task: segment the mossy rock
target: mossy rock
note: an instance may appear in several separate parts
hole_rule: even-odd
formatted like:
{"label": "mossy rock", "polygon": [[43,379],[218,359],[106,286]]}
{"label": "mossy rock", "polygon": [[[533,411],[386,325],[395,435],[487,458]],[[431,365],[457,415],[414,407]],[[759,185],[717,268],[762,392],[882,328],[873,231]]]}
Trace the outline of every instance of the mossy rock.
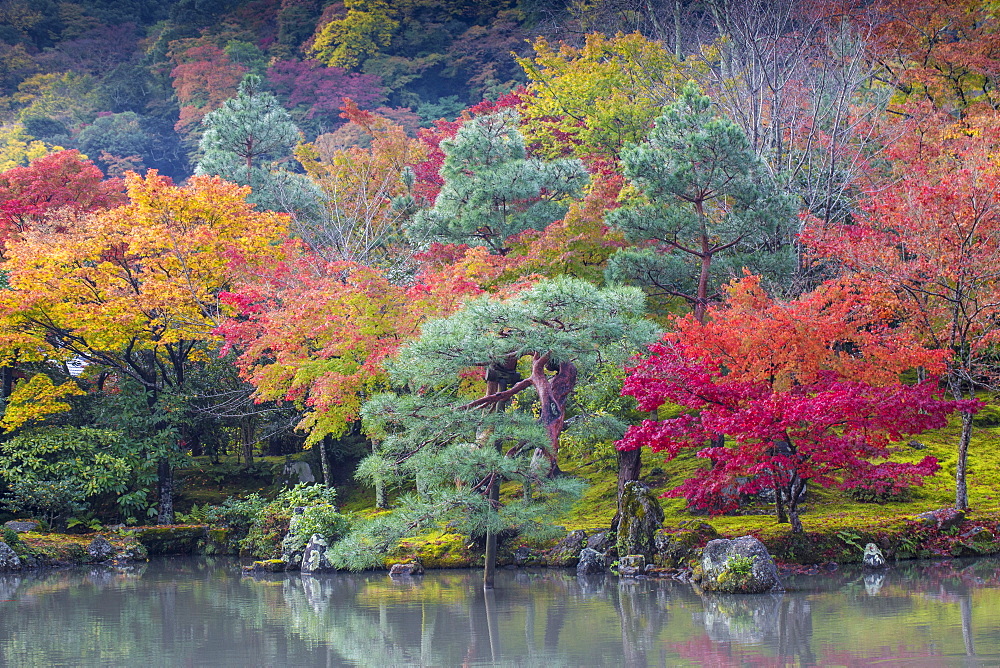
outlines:
{"label": "mossy rock", "polygon": [[268,559],[264,560],[255,561],[249,566],[243,568],[247,572],[255,572],[278,573],[286,571],[286,563],[280,559]]}
{"label": "mossy rock", "polygon": [[684,526],[670,530],[662,530],[656,533],[654,540],[656,548],[654,556],[654,562],[658,567],[667,568],[680,568],[689,566],[700,557],[700,549],[709,541],[719,537],[718,532],[709,524],[702,522],[688,522]]}
{"label": "mossy rock", "polygon": [[202,553],[209,529],[206,525],[164,525],[160,526],[137,527],[134,531],[135,537],[147,550],[150,555],[190,555]]}
{"label": "mossy rock", "polygon": [[664,513],[656,495],[648,486],[638,481],[630,481],[625,484],[620,504],[620,514],[617,535],[617,551],[619,556],[641,554],[649,561],[653,561],[656,550],[655,534],[662,526],[664,519]]}
{"label": "mossy rock", "polygon": [[384,562],[387,569],[398,563],[417,561],[426,569],[455,568],[466,568],[481,564],[483,559],[482,554],[475,554],[469,547],[470,539],[462,534],[447,532],[433,532],[402,541],[397,549],[387,556]]}
{"label": "mossy rock", "polygon": [[550,566],[575,568],[579,562],[580,552],[586,547],[588,547],[588,536],[586,531],[582,530],[575,530],[569,532],[565,537],[550,550],[547,556],[547,561]]}
{"label": "mossy rock", "polygon": [[238,542],[231,529],[223,527],[214,527],[207,530],[203,546],[200,551],[207,555],[231,555],[238,554],[240,549]]}

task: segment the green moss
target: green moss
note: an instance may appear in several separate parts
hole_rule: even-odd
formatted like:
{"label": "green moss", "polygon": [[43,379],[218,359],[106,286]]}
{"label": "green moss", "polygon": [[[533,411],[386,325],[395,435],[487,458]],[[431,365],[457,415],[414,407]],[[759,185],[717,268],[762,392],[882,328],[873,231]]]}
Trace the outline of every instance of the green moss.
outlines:
{"label": "green moss", "polygon": [[254,561],[248,570],[253,571],[276,572],[284,572],[286,564],[280,559],[269,559],[265,560]]}
{"label": "green moss", "polygon": [[428,569],[445,568],[466,568],[482,562],[482,555],[475,555],[468,547],[469,538],[456,533],[441,531],[432,531],[401,542],[398,548],[384,560],[387,568],[397,563],[406,563],[416,560]]}
{"label": "green moss", "polygon": [[135,537],[148,551],[152,555],[188,555],[201,553],[204,547],[208,531],[208,527],[204,525],[167,525],[161,526],[139,527],[133,530]]}

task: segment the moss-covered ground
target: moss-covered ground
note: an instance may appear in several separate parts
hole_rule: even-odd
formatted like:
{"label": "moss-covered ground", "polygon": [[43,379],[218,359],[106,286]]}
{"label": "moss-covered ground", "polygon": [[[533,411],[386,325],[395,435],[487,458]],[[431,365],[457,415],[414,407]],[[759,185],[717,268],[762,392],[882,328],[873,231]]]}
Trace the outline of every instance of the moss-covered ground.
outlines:
{"label": "moss-covered ground", "polygon": [[[801,509],[805,536],[792,536],[789,525],[776,522],[772,505],[748,506],[739,515],[708,516],[689,513],[683,499],[660,497],[665,516],[664,527],[669,531],[696,521],[709,523],[721,536],[756,535],[782,560],[804,563],[827,561],[857,561],[865,542],[877,542],[890,557],[901,558],[950,554],[974,554],[981,550],[1000,550],[1000,451],[1000,428],[983,420],[975,429],[969,457],[968,481],[971,510],[966,525],[983,526],[988,532],[968,539],[956,534],[940,535],[913,522],[914,515],[954,504],[954,477],[959,426],[956,418],[948,427],[919,436],[917,444],[902,446],[895,459],[915,462],[930,454],[941,462],[941,470],[904,501],[865,503],[854,500],[840,489],[811,487]],[[286,458],[282,457],[259,458],[250,469],[228,458],[214,464],[206,458],[196,458],[190,466],[178,472],[179,487],[178,510],[188,512],[194,505],[217,504],[230,496],[242,497],[254,492],[270,496],[278,491],[274,482]],[[566,530],[608,528],[615,513],[617,481],[613,454],[608,445],[603,450],[577,454],[560,463],[565,472],[589,483],[581,499],[556,524]],[[426,566],[461,566],[477,561],[467,538],[444,532],[433,532],[407,542],[386,560],[388,564],[418,556]],[[642,478],[656,493],[664,494],[691,475],[705,461],[688,453],[668,463],[659,456],[645,451]],[[77,558],[92,536],[63,536],[47,538],[42,534],[27,534],[24,542],[58,560]],[[374,510],[374,491],[354,483],[345,470],[338,481],[338,501],[343,511],[369,516]],[[180,538],[223,550],[225,539],[205,538],[203,528],[197,538],[185,535]],[[147,545],[151,552],[162,552],[159,545]],[[295,457],[308,459],[310,452]]]}

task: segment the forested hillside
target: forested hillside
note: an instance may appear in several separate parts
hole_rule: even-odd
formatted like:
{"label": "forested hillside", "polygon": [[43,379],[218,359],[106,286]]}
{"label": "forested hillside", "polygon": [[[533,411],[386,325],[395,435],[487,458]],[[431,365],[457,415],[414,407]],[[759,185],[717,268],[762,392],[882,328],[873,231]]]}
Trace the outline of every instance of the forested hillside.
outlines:
{"label": "forested hillside", "polygon": [[[401,509],[353,530],[343,545],[384,546],[431,521],[451,519],[473,537],[545,527],[581,493],[572,469],[624,483],[641,477],[644,450],[668,457],[674,494],[695,512],[723,513],[767,501],[778,520],[802,531],[800,499],[824,489],[861,503],[915,498],[928,475],[950,476],[956,507],[966,508],[989,472],[968,463],[977,428],[992,426],[1000,300],[999,140],[1000,12],[985,0],[576,1],[196,0],[3,0],[0,4],[0,395],[0,503],[12,515],[170,523],[175,517],[175,471],[236,465],[245,492],[259,479],[261,457],[311,458],[325,483],[368,485],[375,505]],[[913,438],[950,421],[956,430],[943,458],[914,453]]]}

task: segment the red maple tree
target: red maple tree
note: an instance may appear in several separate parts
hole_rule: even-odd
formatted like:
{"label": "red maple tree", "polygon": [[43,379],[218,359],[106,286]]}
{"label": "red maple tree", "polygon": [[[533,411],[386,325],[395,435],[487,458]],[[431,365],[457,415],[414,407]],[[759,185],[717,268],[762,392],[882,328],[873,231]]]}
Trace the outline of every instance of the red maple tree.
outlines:
{"label": "red maple tree", "polygon": [[773,489],[778,521],[790,521],[794,532],[803,531],[798,504],[808,482],[825,486],[867,485],[881,491],[895,491],[917,483],[938,468],[935,458],[927,457],[917,464],[888,461],[895,441],[945,424],[948,415],[957,410],[976,410],[974,401],[943,401],[937,383],[932,380],[910,386],[899,381],[900,373],[920,366],[931,372],[943,371],[943,352],[925,349],[912,331],[889,327],[898,306],[890,295],[873,295],[858,283],[834,282],[787,304],[773,300],[761,289],[757,276],[730,283],[726,303],[710,308],[704,324],[690,315],[675,319],[676,329],[650,348],[650,355],[630,369],[622,393],[636,397],[641,410],[652,411],[671,403],[683,409],[677,418],[646,421],[629,429],[617,448],[630,451],[644,446],[673,458],[692,447],[712,463],[669,493],[687,498],[691,505],[720,513],[737,507],[740,497]]}

